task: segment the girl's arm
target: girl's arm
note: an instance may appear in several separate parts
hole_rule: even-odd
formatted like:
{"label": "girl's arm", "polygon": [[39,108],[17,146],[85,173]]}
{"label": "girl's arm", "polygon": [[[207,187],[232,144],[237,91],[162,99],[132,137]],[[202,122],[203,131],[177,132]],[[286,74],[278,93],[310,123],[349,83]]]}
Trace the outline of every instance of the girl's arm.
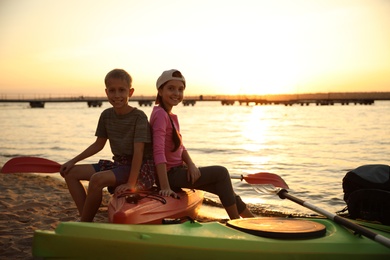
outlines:
{"label": "girl's arm", "polygon": [[185,149],[184,148],[182,155],[182,159],[186,164],[189,168],[190,165],[195,165],[192,160],[187,150]]}
{"label": "girl's arm", "polygon": [[171,190],[167,174],[166,168],[166,164],[165,163],[161,163],[156,165],[156,169],[159,181],[160,187],[160,189],[159,194],[165,196],[171,196],[178,199],[180,197],[172,190]]}
{"label": "girl's arm", "polygon": [[167,170],[165,152],[165,141],[166,133],[169,121],[167,113],[161,108],[155,107],[150,118],[150,122],[152,130],[153,142],[153,155],[156,166],[157,175],[159,182],[160,189],[159,194],[165,196],[172,196],[175,198],[179,197],[175,192],[171,190],[167,174]]}
{"label": "girl's arm", "polygon": [[156,169],[161,190],[169,190],[171,189],[170,186],[167,175],[166,166],[166,164],[165,163],[161,163],[156,165]]}
{"label": "girl's arm", "polygon": [[192,160],[187,150],[185,149],[182,154],[182,159],[186,164],[188,168],[187,175],[187,180],[193,184],[194,183],[198,180],[201,175],[199,168],[197,167],[196,166]]}

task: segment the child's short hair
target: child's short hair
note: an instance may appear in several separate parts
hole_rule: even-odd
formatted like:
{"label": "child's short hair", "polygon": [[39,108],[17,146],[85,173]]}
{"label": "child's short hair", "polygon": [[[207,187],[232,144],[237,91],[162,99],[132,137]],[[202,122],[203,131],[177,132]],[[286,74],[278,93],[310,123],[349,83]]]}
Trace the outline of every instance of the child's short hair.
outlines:
{"label": "child's short hair", "polygon": [[121,69],[113,69],[113,70],[109,72],[106,76],[104,81],[107,88],[108,81],[113,78],[120,79],[125,81],[129,87],[130,88],[132,84],[132,79],[130,75],[125,70]]}

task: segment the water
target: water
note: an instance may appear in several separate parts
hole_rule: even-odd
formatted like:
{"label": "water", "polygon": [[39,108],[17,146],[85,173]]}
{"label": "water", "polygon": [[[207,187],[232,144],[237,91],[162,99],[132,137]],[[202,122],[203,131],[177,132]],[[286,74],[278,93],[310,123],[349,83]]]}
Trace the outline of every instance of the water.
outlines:
{"label": "water", "polygon": [[[218,102],[199,102],[193,107],[178,106],[173,109],[179,117],[184,143],[197,166],[222,165],[227,167],[232,175],[250,174],[264,171],[274,173],[283,178],[289,185],[291,194],[330,212],[335,212],[345,207],[343,199],[342,180],[348,169],[352,169],[364,164],[388,164],[390,152],[390,101],[377,101],[374,105],[294,106],[271,105],[265,106],[223,106]],[[0,104],[1,133],[0,138],[0,166],[14,156],[35,156],[47,158],[62,163],[78,154],[95,140],[94,133],[99,116],[102,110],[110,106],[106,101],[101,108],[89,108],[85,103],[46,103],[45,109],[32,109],[25,103]],[[290,213],[307,214],[312,211],[287,200],[281,200],[277,196],[260,194],[244,181],[233,180],[235,190],[246,202],[266,209]],[[106,148],[98,154],[84,161],[91,164],[101,158],[112,158],[108,143]],[[139,107],[150,115],[152,107]],[[206,194],[210,199],[218,200],[214,195]],[[129,103],[138,107],[137,102]]]}

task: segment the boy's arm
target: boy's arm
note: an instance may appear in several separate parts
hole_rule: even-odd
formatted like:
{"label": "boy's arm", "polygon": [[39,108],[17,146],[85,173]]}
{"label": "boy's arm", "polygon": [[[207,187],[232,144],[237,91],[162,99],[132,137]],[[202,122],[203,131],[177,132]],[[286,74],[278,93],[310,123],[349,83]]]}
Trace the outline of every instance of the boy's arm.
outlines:
{"label": "boy's arm", "polygon": [[62,176],[68,172],[76,163],[93,155],[97,153],[103,149],[106,143],[107,139],[108,138],[97,137],[94,143],[93,143],[81,153],[61,166],[60,172]]}
{"label": "boy's arm", "polygon": [[139,143],[134,143],[134,151],[133,155],[131,168],[129,178],[127,184],[133,189],[135,188],[138,177],[141,167],[143,159],[143,155],[144,149],[145,144],[142,142],[137,142]]}
{"label": "boy's arm", "polygon": [[105,138],[97,137],[94,143],[93,142],[90,146],[77,156],[70,161],[73,161],[75,163],[82,160],[87,158],[97,153],[103,149],[106,143],[107,139]]}

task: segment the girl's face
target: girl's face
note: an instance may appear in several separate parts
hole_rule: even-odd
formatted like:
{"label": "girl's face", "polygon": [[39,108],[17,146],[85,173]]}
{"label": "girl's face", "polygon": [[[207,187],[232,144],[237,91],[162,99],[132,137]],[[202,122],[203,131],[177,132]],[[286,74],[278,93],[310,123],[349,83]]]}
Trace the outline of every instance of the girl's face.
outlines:
{"label": "girl's face", "polygon": [[107,86],[105,90],[108,100],[117,112],[125,112],[128,106],[128,102],[129,96],[130,98],[133,93],[134,89],[130,88],[124,80],[113,78],[108,81],[108,82]]}
{"label": "girl's face", "polygon": [[168,110],[172,109],[172,107],[177,105],[183,100],[184,92],[185,87],[183,82],[179,80],[169,80],[163,87],[158,90],[160,96],[162,97],[162,101]]}

